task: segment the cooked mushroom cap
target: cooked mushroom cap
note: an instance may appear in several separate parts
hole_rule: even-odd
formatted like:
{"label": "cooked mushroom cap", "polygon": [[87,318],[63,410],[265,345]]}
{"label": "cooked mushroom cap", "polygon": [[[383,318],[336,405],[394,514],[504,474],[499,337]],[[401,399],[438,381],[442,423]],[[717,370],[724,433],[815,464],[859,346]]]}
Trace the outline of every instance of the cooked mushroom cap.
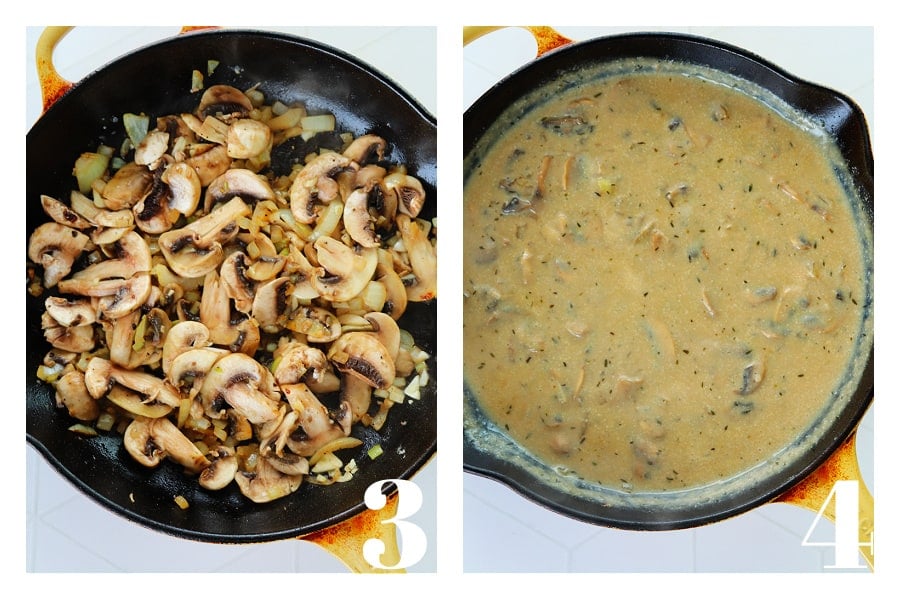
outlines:
{"label": "cooked mushroom cap", "polygon": [[241,353],[231,353],[219,359],[205,379],[200,392],[200,396],[210,416],[219,416],[225,405],[231,406],[237,412],[255,424],[263,424],[278,418],[280,409],[277,392],[273,393],[274,382],[271,373],[251,357]]}
{"label": "cooked mushroom cap", "polygon": [[361,246],[369,248],[377,248],[380,244],[380,238],[375,230],[375,222],[368,210],[368,192],[363,188],[358,188],[351,193],[345,202],[343,214],[343,223],[346,230],[354,241]]}
{"label": "cooked mushroom cap", "polygon": [[320,178],[333,179],[336,173],[351,166],[352,162],[349,158],[334,152],[326,152],[319,155],[306,164],[297,174],[290,189],[290,206],[293,217],[302,223],[309,224],[314,223],[316,219],[315,203],[317,198]]}
{"label": "cooked mushroom cap", "polygon": [[204,208],[208,211],[218,203],[224,202],[236,197],[240,198],[247,203],[251,204],[264,201],[274,201],[275,193],[266,179],[248,169],[233,168],[226,171],[209,184],[206,191],[204,201]]}
{"label": "cooked mushroom cap", "polygon": [[303,475],[287,475],[274,468],[267,457],[261,457],[257,465],[257,470],[252,473],[238,471],[235,476],[235,480],[243,494],[252,501],[258,503],[265,503],[288,495],[299,489],[303,481]]}
{"label": "cooked mushroom cap", "polygon": [[248,159],[256,157],[270,150],[273,142],[273,133],[269,126],[254,119],[237,119],[229,125],[226,136],[226,145],[228,154],[231,158],[240,159]]}
{"label": "cooked mushroom cap", "polygon": [[256,295],[254,296],[250,313],[255,320],[263,327],[277,325],[285,318],[290,307],[290,297],[293,290],[293,284],[290,277],[280,277],[258,287]]}
{"label": "cooked mushroom cap", "polygon": [[158,418],[150,418],[137,416],[127,427],[124,437],[124,444],[126,449],[132,457],[140,463],[152,467],[158,465],[162,458],[168,457],[192,472],[198,473],[210,466],[210,462],[188,438],[171,421],[164,417]]}
{"label": "cooked mushroom cap", "polygon": [[91,301],[87,299],[75,299],[56,297],[48,297],[45,301],[45,308],[48,314],[60,325],[64,327],[80,326],[93,324],[96,320],[96,311]]}
{"label": "cooked mushroom cap", "polygon": [[314,380],[319,380],[327,366],[327,358],[322,350],[299,342],[292,342],[275,352],[277,363],[274,373],[276,382],[280,385],[300,382],[308,375]]}
{"label": "cooked mushroom cap", "polygon": [[68,412],[73,418],[85,421],[91,421],[97,418],[100,412],[98,403],[89,393],[85,384],[84,375],[79,371],[74,369],[67,372],[57,381],[55,398],[58,406],[66,408]]}
{"label": "cooked mushroom cap", "polygon": [[194,321],[180,321],[171,327],[166,337],[163,347],[162,362],[163,372],[168,375],[175,359],[181,354],[192,348],[208,346],[209,342],[209,330],[203,323]]}
{"label": "cooked mushroom cap", "polygon": [[314,285],[324,299],[334,302],[341,302],[349,300],[359,294],[372,278],[378,263],[377,249],[371,248],[352,248],[333,238],[325,236],[317,239],[314,243],[319,263],[326,271],[326,275],[317,277],[313,281]]}
{"label": "cooked mushroom cap", "polygon": [[341,372],[358,377],[375,388],[386,389],[392,385],[395,377],[395,365],[390,353],[376,337],[366,332],[350,332],[342,334],[329,348],[328,357]]}
{"label": "cooked mushroom cap", "polygon": [[397,224],[409,257],[410,264],[416,279],[415,283],[407,288],[407,296],[410,301],[429,301],[437,296],[437,263],[435,250],[424,231],[417,221],[404,214],[397,216]]}
{"label": "cooked mushroom cap", "polygon": [[421,211],[424,205],[426,197],[425,191],[421,182],[416,178],[401,171],[397,171],[388,175],[384,178],[383,184],[388,192],[393,193],[396,197],[398,201],[398,207],[401,212],[413,218],[417,217]]}
{"label": "cooked mushroom cap", "polygon": [[211,212],[180,229],[168,231],[159,236],[159,246],[171,269],[181,276],[191,278],[203,276],[217,267],[222,260],[224,253],[222,245],[236,236],[239,229],[236,222],[239,218],[250,214],[250,207],[236,196],[224,204],[217,207]]}
{"label": "cooked mushroom cap", "polygon": [[210,459],[211,464],[201,472],[199,479],[199,483],[203,488],[211,490],[217,490],[222,489],[232,482],[238,470],[238,461],[233,451],[229,447],[221,446],[211,453]]}
{"label": "cooked mushroom cap", "polygon": [[131,162],[121,167],[105,185],[101,194],[106,208],[113,211],[131,208],[147,195],[153,184],[154,178],[153,174],[146,166]]}
{"label": "cooked mushroom cap", "polygon": [[29,241],[28,255],[31,260],[42,266],[44,270],[43,281],[46,287],[53,287],[62,279],[70,273],[75,260],[90,243],[90,238],[77,230],[54,222],[39,225],[31,235]]}
{"label": "cooked mushroom cap", "polygon": [[232,86],[222,84],[210,86],[201,97],[197,112],[202,117],[220,115],[224,118],[239,116],[244,117],[253,109],[253,105],[249,97],[242,91]]}
{"label": "cooked mushroom cap", "polygon": [[382,161],[387,144],[382,137],[372,134],[368,134],[355,138],[343,152],[344,156],[361,165]]}
{"label": "cooked mushroom cap", "polygon": [[90,228],[92,224],[91,222],[62,202],[52,197],[45,195],[41,195],[41,200],[42,206],[46,214],[59,224],[81,230]]}

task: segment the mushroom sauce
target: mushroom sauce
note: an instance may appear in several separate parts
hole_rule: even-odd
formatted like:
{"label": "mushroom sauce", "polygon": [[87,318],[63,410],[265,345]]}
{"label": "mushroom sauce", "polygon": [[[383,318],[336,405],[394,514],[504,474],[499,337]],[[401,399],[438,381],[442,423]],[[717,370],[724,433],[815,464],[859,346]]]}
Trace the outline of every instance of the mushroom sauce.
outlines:
{"label": "mushroom sauce", "polygon": [[735,476],[779,452],[809,428],[828,403],[840,401],[861,346],[872,342],[864,307],[871,303],[870,244],[853,199],[831,159],[836,151],[805,117],[757,98],[759,90],[720,80],[696,67],[664,63],[638,69],[624,63],[604,74],[549,91],[485,136],[467,166],[465,187],[464,354],[466,384],[490,420],[543,462],[587,480],[620,490],[661,491],[684,489]]}

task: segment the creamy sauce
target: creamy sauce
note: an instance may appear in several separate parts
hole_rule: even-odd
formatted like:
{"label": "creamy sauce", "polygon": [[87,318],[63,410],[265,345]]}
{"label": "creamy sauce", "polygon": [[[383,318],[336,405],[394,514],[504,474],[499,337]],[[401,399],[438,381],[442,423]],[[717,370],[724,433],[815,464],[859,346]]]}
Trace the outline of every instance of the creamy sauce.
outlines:
{"label": "creamy sauce", "polygon": [[865,235],[821,135],[815,136],[750,95],[702,77],[646,70],[604,76],[541,98],[479,151],[477,163],[468,165],[464,209],[464,366],[466,383],[491,421],[539,459],[583,479],[627,491],[674,491],[730,477],[760,463],[794,441],[835,398],[856,353],[871,289]]}

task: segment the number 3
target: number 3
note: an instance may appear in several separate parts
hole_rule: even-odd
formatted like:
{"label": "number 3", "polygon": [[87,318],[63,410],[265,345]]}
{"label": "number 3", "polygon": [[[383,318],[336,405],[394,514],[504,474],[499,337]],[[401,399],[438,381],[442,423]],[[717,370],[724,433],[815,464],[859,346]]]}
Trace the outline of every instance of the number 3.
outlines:
{"label": "number 3", "polygon": [[421,508],[423,499],[421,490],[416,484],[406,480],[389,479],[376,482],[368,487],[364,496],[365,505],[372,510],[379,510],[386,505],[386,497],[381,490],[384,483],[393,483],[397,486],[398,501],[395,517],[381,522],[395,525],[402,538],[403,543],[399,563],[390,567],[381,563],[381,556],[386,549],[383,541],[373,538],[366,540],[363,546],[363,557],[373,567],[385,569],[402,569],[413,565],[422,559],[427,549],[427,539],[425,533],[416,524],[403,520],[413,515]]}

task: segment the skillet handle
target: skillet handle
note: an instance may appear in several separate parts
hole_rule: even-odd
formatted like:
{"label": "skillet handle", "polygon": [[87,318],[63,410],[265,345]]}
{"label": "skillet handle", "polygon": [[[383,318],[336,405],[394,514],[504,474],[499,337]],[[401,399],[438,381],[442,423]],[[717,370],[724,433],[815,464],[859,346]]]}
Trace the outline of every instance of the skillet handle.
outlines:
{"label": "skillet handle", "polygon": [[856,449],[856,433],[855,430],[822,465],[797,485],[773,500],[801,507],[821,514],[835,523],[835,500],[829,498],[837,481],[857,481],[859,488],[858,541],[859,550],[870,569],[874,571],[874,500],[863,480],[858,463]]}
{"label": "skillet handle", "polygon": [[[42,112],[46,112],[52,105],[69,91],[75,84],[60,75],[53,64],[53,54],[56,47],[59,43],[74,27],[70,26],[48,26],[43,30],[36,46],[36,66],[42,93],[43,108]],[[185,26],[180,29],[180,34],[198,30],[216,28],[208,26]]]}
{"label": "skillet handle", "polygon": [[53,62],[53,53],[55,48],[62,39],[74,27],[68,26],[51,26],[45,28],[39,38],[36,48],[36,66],[42,93],[43,112],[47,111],[54,103],[72,88],[74,84],[64,78],[57,72]]}
{"label": "skillet handle", "polygon": [[368,509],[356,516],[327,528],[299,537],[298,539],[316,544],[336,557],[354,573],[405,573],[405,569],[384,569],[375,567],[364,558],[363,546],[368,539],[377,539],[382,541],[385,549],[381,559],[382,564],[387,565],[399,564],[400,554],[395,525],[386,521],[396,515],[399,494],[395,492],[388,497],[385,506],[379,510]]}
{"label": "skillet handle", "polygon": [[[545,26],[521,26],[533,36],[537,45],[536,58],[540,58],[543,54],[560,47],[570,44],[574,41],[559,33],[551,27]],[[507,26],[467,26],[463,28],[463,46],[467,45],[476,39],[494,31],[505,28]]]}

